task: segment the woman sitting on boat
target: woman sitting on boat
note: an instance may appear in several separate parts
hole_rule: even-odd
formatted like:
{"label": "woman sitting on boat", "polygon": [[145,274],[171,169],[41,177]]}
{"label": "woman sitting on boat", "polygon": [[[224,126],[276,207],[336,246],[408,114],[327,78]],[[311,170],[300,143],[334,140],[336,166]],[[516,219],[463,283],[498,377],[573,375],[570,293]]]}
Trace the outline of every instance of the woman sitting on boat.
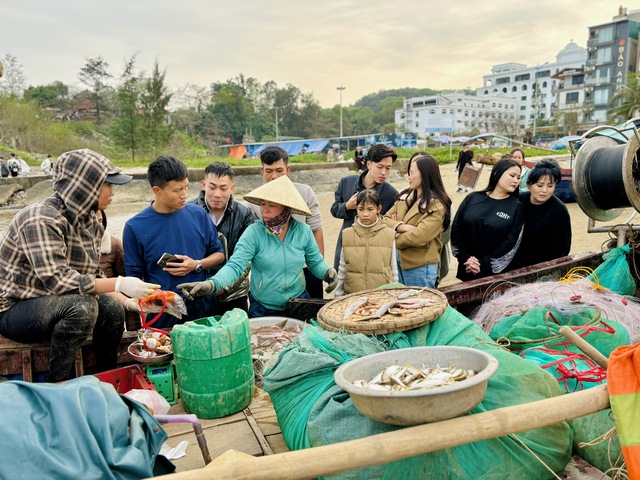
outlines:
{"label": "woman sitting on boat", "polygon": [[530,171],[527,181],[528,192],[520,193],[519,197],[524,209],[524,230],[520,247],[509,269],[528,266],[558,258],[569,254],[572,240],[571,221],[567,207],[554,194],[555,188],[561,178],[561,170],[557,162],[551,159],[546,159],[538,162]]}
{"label": "woman sitting on boat", "polygon": [[434,288],[438,279],[438,266],[443,245],[440,234],[449,227],[451,216],[451,200],[445,189],[437,162],[431,155],[425,154],[414,159],[411,163],[409,171],[409,188],[400,194],[397,201],[385,216],[385,223],[397,232],[396,244],[398,261],[398,275],[401,282],[406,285]]}
{"label": "woman sitting on boat", "polygon": [[226,287],[238,280],[250,263],[251,268],[249,317],[253,318],[267,316],[286,316],[288,300],[292,298],[308,298],[303,270],[305,263],[314,275],[328,283],[327,293],[333,291],[337,282],[335,270],[325,263],[309,226],[292,218],[292,214],[312,215],[306,203],[289,178],[285,175],[265,184],[246,195],[244,200],[259,205],[262,219],[248,226],[239,240],[230,259],[215,275],[206,281],[186,283],[178,285],[187,299],[191,300],[196,297],[210,294]]}
{"label": "woman sitting on boat", "polygon": [[521,241],[524,221],[523,205],[518,201],[518,191],[521,167],[512,159],[499,160],[492,168],[488,185],[484,190],[471,193],[464,199],[457,211],[453,222],[451,235],[452,253],[458,260],[457,278],[464,281],[480,278],[504,272],[512,261]]}

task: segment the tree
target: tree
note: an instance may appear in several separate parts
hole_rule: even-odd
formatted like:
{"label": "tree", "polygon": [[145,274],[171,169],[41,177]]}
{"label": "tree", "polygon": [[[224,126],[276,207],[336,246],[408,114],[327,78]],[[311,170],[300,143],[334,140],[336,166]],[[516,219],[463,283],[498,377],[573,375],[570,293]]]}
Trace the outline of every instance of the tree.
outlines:
{"label": "tree", "polygon": [[249,130],[253,113],[253,106],[246,96],[246,93],[242,85],[237,83],[233,80],[227,80],[225,83],[217,82],[212,85],[212,93],[213,91],[212,103],[207,108],[208,114],[208,121],[216,125],[219,130],[219,134],[226,137],[230,137],[234,143],[238,143],[242,142],[243,135]]}
{"label": "tree", "polygon": [[99,57],[86,59],[86,64],[81,69],[78,76],[81,82],[85,84],[92,90],[96,107],[97,119],[97,123],[100,123],[100,106],[101,94],[107,87],[107,80],[113,76],[107,71],[109,65],[100,55]]}
{"label": "tree", "polygon": [[607,112],[611,120],[623,122],[629,119],[640,115],[640,76],[634,73],[629,72],[627,75],[626,84],[621,86],[614,94],[610,100],[610,106],[614,106]]}
{"label": "tree", "polygon": [[26,89],[23,96],[25,100],[37,102],[40,107],[45,108],[54,108],[61,109],[65,107],[68,101],[69,87],[60,81],[56,81],[50,84],[42,86],[31,86]]}
{"label": "tree", "polygon": [[125,67],[122,77],[122,84],[117,88],[116,99],[117,114],[112,126],[111,131],[116,144],[130,151],[132,159],[135,160],[135,153],[144,147],[143,120],[141,113],[141,108],[140,99],[142,87],[142,76],[135,71],[135,62],[136,56],[134,55],[130,60],[125,63]]}
{"label": "tree", "polygon": [[166,71],[160,71],[158,63],[156,62],[151,76],[144,81],[144,87],[140,99],[143,112],[145,135],[157,156],[158,150],[168,144],[171,138],[173,131],[171,127],[167,122],[168,114],[167,106],[171,98],[171,94],[169,93],[165,84],[165,79]]}
{"label": "tree", "polygon": [[22,66],[15,55],[7,53],[3,61],[4,67],[4,72],[3,77],[0,78],[0,92],[4,95],[15,98],[21,98],[27,81],[22,71]]}

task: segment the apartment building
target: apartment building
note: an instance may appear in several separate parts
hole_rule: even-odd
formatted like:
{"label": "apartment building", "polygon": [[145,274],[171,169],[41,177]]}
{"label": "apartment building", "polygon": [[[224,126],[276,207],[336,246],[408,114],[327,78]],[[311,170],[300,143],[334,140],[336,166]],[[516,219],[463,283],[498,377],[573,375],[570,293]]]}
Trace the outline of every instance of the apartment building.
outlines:
{"label": "apartment building", "polygon": [[607,112],[610,107],[610,100],[616,91],[626,84],[627,72],[636,72],[638,65],[638,35],[640,28],[640,9],[628,13],[626,8],[620,7],[618,14],[608,23],[589,27],[589,37],[587,43],[588,54],[585,67],[585,106],[592,111],[590,118],[593,124],[605,123],[607,119]]}
{"label": "apartment building", "polygon": [[516,117],[518,130],[522,132],[533,123],[534,114],[539,117],[550,118],[556,105],[556,98],[554,90],[558,88],[560,80],[553,77],[565,69],[579,69],[584,68],[587,57],[587,50],[571,40],[556,56],[556,61],[533,66],[513,62],[495,65],[492,68],[491,74],[483,76],[483,86],[477,89],[478,97],[501,95],[508,96],[516,101]]}
{"label": "apartment building", "polygon": [[449,132],[458,133],[463,132],[467,133],[475,129],[481,132],[498,131],[508,131],[515,122],[516,103],[514,99],[499,95],[489,95],[481,97],[456,93],[445,93],[437,95],[404,99],[402,108],[395,110],[395,124],[406,132],[411,132],[421,139],[427,135],[435,136],[441,133]]}

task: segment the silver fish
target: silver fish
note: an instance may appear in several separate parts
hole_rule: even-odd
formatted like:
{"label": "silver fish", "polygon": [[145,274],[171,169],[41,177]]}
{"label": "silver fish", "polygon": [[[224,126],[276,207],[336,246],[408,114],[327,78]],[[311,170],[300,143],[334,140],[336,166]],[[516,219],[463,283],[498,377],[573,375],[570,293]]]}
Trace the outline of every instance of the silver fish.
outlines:
{"label": "silver fish", "polygon": [[372,316],[378,318],[382,316],[391,308],[396,304],[396,300],[395,300],[384,303]]}
{"label": "silver fish", "polygon": [[343,315],[343,320],[345,320],[352,316],[356,311],[356,310],[368,302],[368,297],[364,296],[362,297],[361,297],[356,301],[347,306]]}

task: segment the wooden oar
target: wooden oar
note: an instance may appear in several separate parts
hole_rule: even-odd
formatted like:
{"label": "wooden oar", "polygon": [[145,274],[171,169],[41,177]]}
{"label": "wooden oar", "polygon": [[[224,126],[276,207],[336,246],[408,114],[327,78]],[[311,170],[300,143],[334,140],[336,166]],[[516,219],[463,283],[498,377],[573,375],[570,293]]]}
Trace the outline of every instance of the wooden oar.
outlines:
{"label": "wooden oar", "polygon": [[565,325],[560,328],[559,332],[576,347],[606,370],[608,367],[608,359],[594,347],[585,340],[569,327]]}
{"label": "wooden oar", "polygon": [[416,426],[345,442],[307,449],[260,457],[255,457],[228,464],[220,465],[213,462],[203,469],[172,474],[162,478],[174,480],[231,479],[235,480],[250,479],[299,479],[330,475],[348,470],[386,463],[422,454],[491,438],[496,438],[577,418],[609,408],[609,398],[605,384],[590,389],[534,402],[507,407],[430,424]]}

